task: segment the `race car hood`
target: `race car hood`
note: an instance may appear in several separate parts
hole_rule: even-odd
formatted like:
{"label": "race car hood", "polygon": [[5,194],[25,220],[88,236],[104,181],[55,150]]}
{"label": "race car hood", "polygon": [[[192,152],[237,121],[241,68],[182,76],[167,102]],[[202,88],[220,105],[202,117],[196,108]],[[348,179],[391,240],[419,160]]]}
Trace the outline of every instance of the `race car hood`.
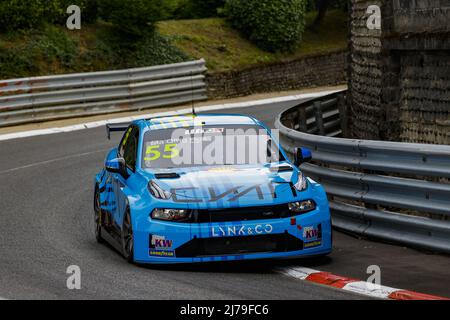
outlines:
{"label": "race car hood", "polygon": [[298,171],[288,164],[282,164],[274,166],[265,165],[253,166],[230,166],[164,170],[152,173],[152,180],[163,190],[172,195],[170,200],[177,203],[196,204],[202,203],[220,207],[251,205],[261,205],[290,200],[296,195],[293,186],[298,180]]}

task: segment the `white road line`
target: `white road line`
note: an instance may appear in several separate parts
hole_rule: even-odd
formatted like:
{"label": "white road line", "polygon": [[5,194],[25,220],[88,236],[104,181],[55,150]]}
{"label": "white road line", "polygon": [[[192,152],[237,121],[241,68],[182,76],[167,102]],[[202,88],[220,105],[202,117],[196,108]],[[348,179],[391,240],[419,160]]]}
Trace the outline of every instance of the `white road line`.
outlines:
{"label": "white road line", "polygon": [[2,171],[0,171],[0,175],[3,174],[12,172],[20,170],[48,164],[60,161],[69,160],[67,159],[77,158],[93,154],[106,152],[106,151],[110,149],[101,149],[103,150],[99,150],[91,152],[84,153],[58,158],[53,159],[35,163],[18,167],[9,169]]}
{"label": "white road line", "polygon": [[[188,114],[192,112],[191,108],[180,109],[180,110],[147,114],[99,121],[91,122],[68,126],[34,130],[0,135],[0,141],[3,141],[28,137],[45,135],[69,132],[100,127],[110,123],[116,123],[129,122],[140,119],[146,118],[177,115]],[[205,106],[196,108],[196,112],[203,112],[225,110],[250,107],[256,107],[275,103],[279,103],[319,97],[341,91],[339,90],[334,90],[332,91],[326,91],[279,97],[267,99],[234,103]]]}

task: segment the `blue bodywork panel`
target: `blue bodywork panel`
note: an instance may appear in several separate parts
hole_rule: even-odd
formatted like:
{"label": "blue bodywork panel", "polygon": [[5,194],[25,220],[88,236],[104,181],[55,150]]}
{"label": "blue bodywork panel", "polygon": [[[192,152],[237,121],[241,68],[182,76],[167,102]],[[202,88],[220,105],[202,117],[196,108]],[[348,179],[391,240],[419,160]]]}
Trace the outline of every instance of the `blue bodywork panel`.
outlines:
{"label": "blue bodywork panel", "polygon": [[[288,159],[281,146],[278,146],[285,159],[277,163],[248,165],[181,167],[166,169],[144,169],[142,164],[143,138],[147,131],[198,125],[256,125],[262,127],[271,135],[270,130],[257,120],[248,116],[232,115],[200,115],[171,117],[148,120],[139,120],[131,123],[140,129],[135,172],[128,170],[128,177],[102,169],[96,176],[95,183],[100,193],[100,205],[103,213],[108,215],[108,223],[120,233],[127,207],[131,215],[134,241],[134,261],[140,263],[164,264],[259,259],[290,258],[330,254],[332,248],[332,231],[328,200],[323,187],[309,178],[306,190],[300,192],[293,187],[298,182],[300,171]],[[186,209],[197,213],[197,220],[192,222],[172,222],[152,219],[151,214],[155,208]],[[317,205],[313,211],[297,215],[288,211],[288,203],[311,200]],[[168,194],[168,198],[155,197],[149,190],[150,181],[156,182],[158,186]],[[118,149],[114,148],[107,154],[105,165],[113,164],[118,155]]]}

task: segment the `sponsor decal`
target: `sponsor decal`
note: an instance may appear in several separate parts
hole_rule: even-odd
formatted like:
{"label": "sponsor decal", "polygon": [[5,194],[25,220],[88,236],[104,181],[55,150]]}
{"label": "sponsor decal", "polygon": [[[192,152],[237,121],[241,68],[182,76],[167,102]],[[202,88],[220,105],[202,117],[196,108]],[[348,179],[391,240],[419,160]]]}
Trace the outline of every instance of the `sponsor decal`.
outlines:
{"label": "sponsor decal", "polygon": [[222,237],[245,236],[256,235],[267,234],[271,234],[273,231],[273,226],[270,224],[260,224],[253,226],[241,226],[237,225],[233,226],[227,226],[211,227],[211,237]]}
{"label": "sponsor decal", "polygon": [[310,242],[307,243],[304,243],[304,247],[305,249],[317,247],[322,245],[322,241],[320,240],[316,241]]}
{"label": "sponsor decal", "polygon": [[211,134],[223,134],[225,130],[224,128],[200,128],[196,127],[196,128],[185,130],[185,135],[192,135]]}
{"label": "sponsor decal", "polygon": [[151,249],[164,250],[168,250],[172,249],[173,241],[173,240],[168,239],[167,240],[165,236],[151,235],[150,236],[150,247]]}
{"label": "sponsor decal", "polygon": [[[216,202],[223,199],[230,202],[234,202],[249,194],[252,194],[257,196],[259,200],[263,200],[267,198],[272,199],[276,199],[275,186],[272,182],[266,185],[258,184],[249,187],[244,189],[244,186],[236,186],[229,189],[219,194],[212,188],[209,188],[209,199],[205,200],[195,197],[195,194],[199,193],[199,189],[194,187],[174,188],[170,190],[174,202],[179,203],[193,203],[212,202]],[[191,191],[191,196],[184,198],[180,198],[179,194],[187,193],[185,191]],[[263,188],[269,190],[270,193],[264,192]]]}
{"label": "sponsor decal", "polygon": [[151,249],[149,250],[149,254],[150,256],[165,257],[175,257],[175,251],[171,250],[172,251],[158,250]]}
{"label": "sponsor decal", "polygon": [[317,240],[322,238],[322,233],[321,226],[320,223],[317,227],[313,226],[307,226],[303,228],[303,236],[304,240],[308,241],[309,240]]}

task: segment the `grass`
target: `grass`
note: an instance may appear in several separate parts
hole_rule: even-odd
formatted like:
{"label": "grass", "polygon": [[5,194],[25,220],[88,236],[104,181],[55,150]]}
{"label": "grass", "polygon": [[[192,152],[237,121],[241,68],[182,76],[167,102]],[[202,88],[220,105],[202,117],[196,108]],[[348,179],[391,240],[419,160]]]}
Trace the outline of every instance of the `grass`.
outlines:
{"label": "grass", "polygon": [[321,54],[347,48],[347,14],[341,11],[335,10],[329,12],[320,27],[315,30],[311,27],[315,17],[315,13],[308,13],[307,18],[307,27],[301,43],[293,52],[285,53],[272,53],[261,50],[243,37],[222,18],[217,18],[190,20],[172,20],[159,22],[157,27],[159,32],[170,39],[174,45],[194,59],[203,58],[207,61],[208,68],[212,71],[219,71],[239,69],[246,66],[264,63],[290,60],[307,56]]}

